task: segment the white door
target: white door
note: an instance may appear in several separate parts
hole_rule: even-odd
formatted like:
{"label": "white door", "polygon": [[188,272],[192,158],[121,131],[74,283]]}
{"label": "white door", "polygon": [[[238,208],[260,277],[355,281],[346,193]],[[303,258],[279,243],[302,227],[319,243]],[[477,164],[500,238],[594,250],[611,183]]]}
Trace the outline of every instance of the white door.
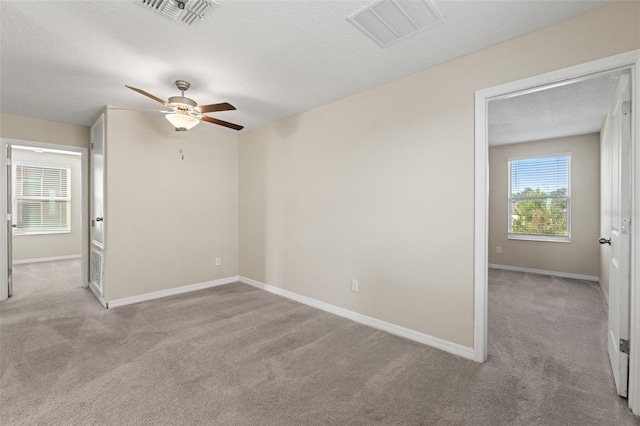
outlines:
{"label": "white door", "polygon": [[104,143],[105,139],[104,124],[104,115],[103,113],[91,128],[91,202],[90,206],[91,212],[91,241],[90,264],[90,283],[92,287],[104,296],[103,283],[103,262],[105,245],[104,234],[105,228],[104,177]]}
{"label": "white door", "polygon": [[7,274],[8,296],[11,297],[13,293],[12,270],[12,233],[14,225],[13,224],[13,194],[12,165],[12,146],[7,144],[6,149],[7,160],[6,173],[7,180],[6,181],[7,186],[6,190],[7,198],[7,224],[6,222],[7,230]]}
{"label": "white door", "polygon": [[91,204],[91,214],[92,218],[91,227],[91,235],[92,243],[103,249],[104,247],[104,115],[102,115],[91,128],[91,177],[92,181]]}
{"label": "white door", "polygon": [[625,347],[625,343],[629,338],[629,314],[630,288],[629,284],[630,260],[630,232],[631,220],[630,128],[630,82],[629,75],[625,74],[620,79],[611,121],[611,212],[609,279],[608,350],[618,394],[627,397],[629,356]]}

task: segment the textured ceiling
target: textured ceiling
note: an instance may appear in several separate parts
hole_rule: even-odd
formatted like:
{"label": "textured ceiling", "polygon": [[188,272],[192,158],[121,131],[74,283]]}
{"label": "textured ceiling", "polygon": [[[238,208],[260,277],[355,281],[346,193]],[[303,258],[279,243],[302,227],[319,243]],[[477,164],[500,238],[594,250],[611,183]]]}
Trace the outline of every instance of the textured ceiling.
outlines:
{"label": "textured ceiling", "polygon": [[600,132],[608,110],[613,103],[618,82],[621,72],[616,71],[578,82],[505,99],[490,101],[488,118],[489,130],[489,145],[494,146]]}
{"label": "textured ceiling", "polygon": [[605,5],[610,1],[435,1],[446,22],[383,49],[353,26],[346,18],[372,2],[368,1],[219,1],[196,28],[186,28],[129,0],[111,1],[2,1],[0,5],[0,110],[6,113],[89,126],[104,105],[144,109],[157,109],[158,104],[125,88],[125,84],[140,88],[165,99],[178,93],[173,84],[176,79],[188,79],[193,85],[187,96],[202,104],[229,101],[239,110],[210,114],[218,118],[238,123],[252,129],[449,60]]}

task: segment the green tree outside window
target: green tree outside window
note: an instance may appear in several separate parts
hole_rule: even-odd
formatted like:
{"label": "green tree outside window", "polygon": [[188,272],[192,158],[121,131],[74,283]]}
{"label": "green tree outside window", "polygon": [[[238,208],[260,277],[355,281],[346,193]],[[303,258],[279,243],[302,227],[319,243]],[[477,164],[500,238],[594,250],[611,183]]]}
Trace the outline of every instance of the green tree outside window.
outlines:
{"label": "green tree outside window", "polygon": [[509,201],[509,238],[524,239],[547,239],[567,241],[569,237],[570,185],[570,163],[571,153],[566,155],[546,156],[527,158],[509,159],[510,186]]}
{"label": "green tree outside window", "polygon": [[[540,235],[567,235],[567,198],[547,198],[547,194],[537,189],[526,188],[522,193],[513,195],[519,198],[513,201],[512,216],[512,233]],[[550,197],[566,197],[566,187],[552,192]]]}

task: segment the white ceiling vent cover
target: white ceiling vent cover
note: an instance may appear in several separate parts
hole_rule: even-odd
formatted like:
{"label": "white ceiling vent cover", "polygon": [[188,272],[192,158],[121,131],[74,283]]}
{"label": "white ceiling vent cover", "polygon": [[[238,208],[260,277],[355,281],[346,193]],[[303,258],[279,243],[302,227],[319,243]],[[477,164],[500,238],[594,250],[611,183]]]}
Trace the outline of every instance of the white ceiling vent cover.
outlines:
{"label": "white ceiling vent cover", "polygon": [[383,47],[387,46],[426,29],[443,22],[444,18],[435,6],[431,0],[379,0],[356,13],[348,18],[353,24]]}
{"label": "white ceiling vent cover", "polygon": [[137,3],[150,10],[168,17],[184,26],[192,27],[202,21],[206,12],[215,4],[218,4],[213,0],[133,0]]}

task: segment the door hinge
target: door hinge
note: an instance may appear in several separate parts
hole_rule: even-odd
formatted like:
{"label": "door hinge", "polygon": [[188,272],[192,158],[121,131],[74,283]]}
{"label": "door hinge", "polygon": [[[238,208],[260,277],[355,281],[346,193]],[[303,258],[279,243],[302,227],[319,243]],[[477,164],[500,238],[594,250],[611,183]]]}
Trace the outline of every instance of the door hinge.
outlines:
{"label": "door hinge", "polygon": [[622,103],[622,112],[626,115],[630,113],[631,113],[632,106],[631,105],[631,101],[627,101]]}
{"label": "door hinge", "polygon": [[92,141],[90,144],[90,149],[94,150],[92,149],[94,149],[94,144]]}
{"label": "door hinge", "polygon": [[627,339],[620,339],[620,341],[619,348],[620,352],[628,354],[630,353],[630,341]]}

